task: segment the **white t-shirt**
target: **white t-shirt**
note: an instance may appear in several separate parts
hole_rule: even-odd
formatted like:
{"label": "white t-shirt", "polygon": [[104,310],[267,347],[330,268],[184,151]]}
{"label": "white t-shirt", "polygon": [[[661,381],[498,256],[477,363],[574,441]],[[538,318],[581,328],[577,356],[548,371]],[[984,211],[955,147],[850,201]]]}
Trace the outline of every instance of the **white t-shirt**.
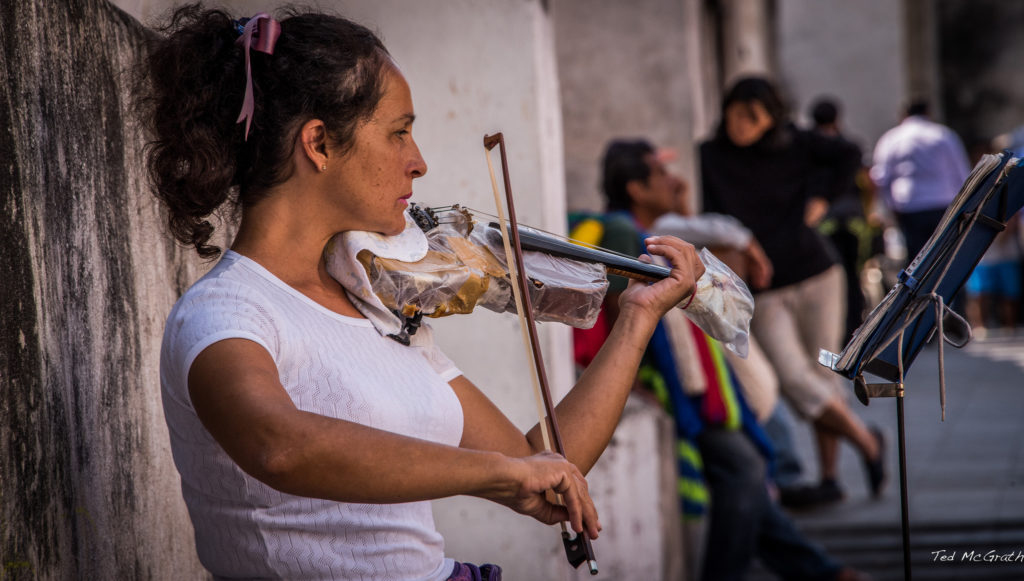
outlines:
{"label": "white t-shirt", "polygon": [[[248,258],[228,250],[218,264],[180,298],[168,318],[161,353],[162,397],[175,463],[181,476],[183,493],[195,530],[199,560],[217,577],[233,578],[438,580],[448,577],[455,563],[444,557],[443,539],[435,530],[430,503],[374,504],[344,503],[289,495],[275,490],[241,471],[201,424],[191,404],[187,383],[188,370],[198,354],[212,343],[229,338],[249,339],[264,347],[276,363],[283,386],[299,409],[456,447],[461,440],[463,425],[462,407],[447,382],[461,373],[430,340],[427,347],[407,347],[381,335],[367,320],[339,315],[309,299]],[[431,333],[425,325],[418,333]]]}

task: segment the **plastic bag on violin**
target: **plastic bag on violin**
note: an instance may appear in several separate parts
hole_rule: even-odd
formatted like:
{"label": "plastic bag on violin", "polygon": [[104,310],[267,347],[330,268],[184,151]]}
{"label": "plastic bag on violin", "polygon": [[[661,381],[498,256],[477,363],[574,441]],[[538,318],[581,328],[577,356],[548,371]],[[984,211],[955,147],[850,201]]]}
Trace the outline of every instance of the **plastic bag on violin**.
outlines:
{"label": "plastic bag on violin", "polygon": [[[349,290],[358,289],[355,294],[366,303],[377,303],[404,323],[422,316],[434,317],[469,313],[479,306],[498,312],[516,312],[499,231],[477,227],[467,211],[452,211],[425,233],[408,217],[405,232],[396,237],[385,237],[363,232],[344,233],[330,243],[327,258],[328,271]],[[548,255],[538,252],[525,252],[524,258],[531,283],[529,287],[535,317],[538,321],[561,322],[575,327],[588,328],[595,323],[608,286],[603,266]],[[404,330],[410,334],[416,332],[404,324]],[[378,307],[378,319],[382,317]]]}
{"label": "plastic bag on violin", "polygon": [[747,357],[749,341],[749,327],[754,307],[754,300],[745,283],[727,266],[704,247],[699,255],[705,267],[705,272],[697,281],[697,290],[692,302],[685,309],[686,316],[706,333],[743,358]]}
{"label": "plastic bag on violin", "polygon": [[[732,351],[745,358],[748,352],[749,328],[754,306],[753,298],[742,279],[705,248],[699,255],[707,271],[697,281],[696,290],[692,300],[688,298],[680,305],[690,320],[713,338],[721,342]],[[671,271],[660,258],[661,264],[650,264],[597,247],[584,247],[566,243],[529,227],[519,225],[519,234],[523,247],[577,260],[602,264],[606,267],[606,272],[652,282],[668,277]]]}
{"label": "plastic bag on violin", "polygon": [[[388,237],[366,232],[347,232],[333,239],[326,250],[327,269],[357,300],[357,305],[382,333],[406,342],[414,333],[420,317],[470,313],[477,305],[498,312],[516,312],[499,229],[476,224],[468,211],[457,207],[444,212],[437,221],[419,226],[407,213],[407,227],[400,235]],[[669,268],[628,259],[634,265],[622,264],[622,257],[557,241],[521,225],[520,232],[538,251],[524,251],[535,318],[539,321],[562,322],[578,328],[593,327],[608,287],[607,269],[629,276],[624,270],[638,266],[651,281],[668,275]],[[742,280],[706,249],[699,254],[707,272],[698,280],[696,294],[685,310],[686,315],[704,331],[744,358],[747,354],[749,327],[754,301]],[[561,248],[553,249],[546,244],[558,244]]]}

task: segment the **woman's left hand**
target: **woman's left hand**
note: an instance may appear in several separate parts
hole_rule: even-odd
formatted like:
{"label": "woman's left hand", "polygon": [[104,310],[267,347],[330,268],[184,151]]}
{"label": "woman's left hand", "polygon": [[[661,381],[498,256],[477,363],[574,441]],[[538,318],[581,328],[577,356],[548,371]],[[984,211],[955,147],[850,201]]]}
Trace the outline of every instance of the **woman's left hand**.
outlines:
{"label": "woman's left hand", "polygon": [[[670,309],[677,305],[696,291],[696,280],[704,274],[705,268],[694,246],[673,236],[652,236],[644,239],[649,255],[664,257],[671,264],[670,276],[651,285],[633,280],[620,297],[620,317],[627,311],[631,311],[630,316],[647,316],[656,322]],[[650,262],[650,256],[640,256],[641,261]]]}

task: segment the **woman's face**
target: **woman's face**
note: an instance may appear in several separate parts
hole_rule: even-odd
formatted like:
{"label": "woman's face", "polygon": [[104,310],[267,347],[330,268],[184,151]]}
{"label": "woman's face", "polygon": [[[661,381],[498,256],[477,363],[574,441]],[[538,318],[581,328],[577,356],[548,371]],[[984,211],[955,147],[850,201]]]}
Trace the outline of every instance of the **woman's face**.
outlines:
{"label": "woman's face", "polygon": [[733,102],[727,106],[724,113],[726,134],[735,145],[745,147],[752,145],[761,139],[765,133],[774,126],[774,121],[763,104],[757,100],[746,102]]}
{"label": "woman's face", "polygon": [[339,230],[363,230],[392,235],[400,233],[405,227],[404,212],[412,195],[412,181],[426,173],[427,167],[412,136],[411,130],[415,116],[408,83],[397,69],[391,67],[386,74],[383,96],[371,118],[357,127],[351,149],[336,163],[328,163],[328,170],[333,176],[330,196],[340,205],[343,227]]}

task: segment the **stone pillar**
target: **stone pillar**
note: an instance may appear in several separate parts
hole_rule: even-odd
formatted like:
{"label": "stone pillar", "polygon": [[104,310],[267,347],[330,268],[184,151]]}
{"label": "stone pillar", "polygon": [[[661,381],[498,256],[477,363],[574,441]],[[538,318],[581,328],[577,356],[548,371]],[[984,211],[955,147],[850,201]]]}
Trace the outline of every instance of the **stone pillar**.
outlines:
{"label": "stone pillar", "polygon": [[205,576],[195,557],[191,529],[181,501],[179,482],[171,460],[159,395],[158,352],[164,318],[175,298],[200,270],[167,237],[156,205],[146,191],[142,155],[145,138],[130,110],[128,69],[144,49],[144,29],[104,0],[20,0],[0,3],[0,39],[5,51],[0,63],[0,185],[3,209],[0,233],[0,385],[0,579],[197,579]]}
{"label": "stone pillar", "polygon": [[888,0],[863,0],[853,3],[843,0],[782,0],[777,3],[775,34],[780,79],[792,106],[793,118],[801,123],[810,123],[808,108],[817,97],[829,94],[843,103],[842,127],[846,136],[859,142],[869,160],[876,139],[899,121],[899,112],[906,99],[906,61],[904,57],[905,35],[902,4]]}
{"label": "stone pillar", "polygon": [[738,77],[749,74],[772,74],[774,70],[771,55],[771,29],[769,8],[765,0],[720,0],[722,23],[723,69],[725,86],[729,84]]}
{"label": "stone pillar", "polygon": [[607,143],[614,138],[647,138],[657,146],[676,149],[679,153],[673,169],[692,181],[694,177],[694,102],[700,100],[703,83],[693,49],[700,37],[697,0],[640,0],[628,3],[611,0],[553,0],[552,8],[564,130],[567,206],[572,210],[603,211],[604,201],[600,189],[600,164]]}
{"label": "stone pillar", "polygon": [[937,26],[934,2],[927,0],[903,0],[904,16],[906,76],[906,93],[909,99],[927,99],[931,107],[931,117],[940,122],[943,118],[943,110],[940,98],[938,64],[939,58]]}

